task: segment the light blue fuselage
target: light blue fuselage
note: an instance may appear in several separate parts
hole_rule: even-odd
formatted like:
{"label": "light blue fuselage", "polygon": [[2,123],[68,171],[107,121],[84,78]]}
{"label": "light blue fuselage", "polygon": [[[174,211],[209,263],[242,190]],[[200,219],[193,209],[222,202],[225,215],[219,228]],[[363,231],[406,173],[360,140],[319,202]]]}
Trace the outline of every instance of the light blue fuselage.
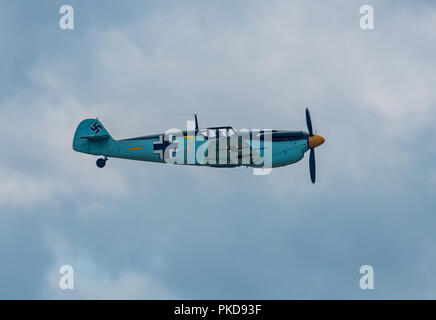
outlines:
{"label": "light blue fuselage", "polygon": [[[262,168],[264,164],[255,163],[249,155],[249,160],[240,158],[238,163],[228,162],[212,164],[203,162],[210,142],[214,140],[200,135],[197,130],[191,135],[185,132],[181,135],[174,137],[172,142],[178,141],[177,151],[171,150],[170,142],[166,141],[166,134],[160,134],[121,140],[114,140],[99,121],[94,119],[88,119],[81,122],[76,131],[73,142],[73,150],[94,155],[100,155],[108,157],[163,163],[174,163],[174,160],[167,161],[169,156],[178,159],[174,164],[205,165],[217,167],[233,167],[242,165]],[[256,143],[249,139],[243,139],[244,143],[254,148],[251,152],[257,152],[272,167],[278,167],[288,165],[297,162],[303,158],[305,153],[308,149],[307,133],[300,131],[284,131],[272,130],[270,141],[263,141]]]}

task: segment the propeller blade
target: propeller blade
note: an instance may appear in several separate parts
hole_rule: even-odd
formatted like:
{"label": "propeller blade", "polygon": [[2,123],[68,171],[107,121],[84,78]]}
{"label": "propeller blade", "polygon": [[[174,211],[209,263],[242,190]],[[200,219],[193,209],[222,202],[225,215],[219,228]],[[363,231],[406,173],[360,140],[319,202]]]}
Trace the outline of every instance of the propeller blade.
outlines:
{"label": "propeller blade", "polygon": [[313,134],[311,118],[308,108],[306,108],[306,119],[307,127],[309,132],[309,136],[313,136]]}
{"label": "propeller blade", "polygon": [[310,175],[312,183],[315,183],[316,175],[315,155],[315,153],[313,147],[312,149],[310,149],[309,163],[310,169]]}

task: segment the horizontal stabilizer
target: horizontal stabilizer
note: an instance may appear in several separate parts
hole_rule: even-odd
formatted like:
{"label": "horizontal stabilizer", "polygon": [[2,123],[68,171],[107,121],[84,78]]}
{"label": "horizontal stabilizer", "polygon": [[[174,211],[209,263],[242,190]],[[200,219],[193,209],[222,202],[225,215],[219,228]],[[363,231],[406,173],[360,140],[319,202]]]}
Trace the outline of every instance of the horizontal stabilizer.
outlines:
{"label": "horizontal stabilizer", "polygon": [[91,141],[99,141],[104,140],[109,138],[109,135],[107,134],[103,135],[95,135],[83,136],[79,137],[82,139],[87,139]]}

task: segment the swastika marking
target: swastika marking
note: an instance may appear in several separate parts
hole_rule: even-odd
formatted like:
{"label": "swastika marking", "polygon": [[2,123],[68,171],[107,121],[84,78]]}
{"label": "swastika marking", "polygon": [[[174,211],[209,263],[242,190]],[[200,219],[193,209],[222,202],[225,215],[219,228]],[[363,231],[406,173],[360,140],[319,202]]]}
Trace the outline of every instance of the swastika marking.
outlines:
{"label": "swastika marking", "polygon": [[100,130],[101,128],[102,130],[102,126],[97,122],[95,122],[92,127],[89,128],[93,131],[94,131],[95,134],[98,134]]}

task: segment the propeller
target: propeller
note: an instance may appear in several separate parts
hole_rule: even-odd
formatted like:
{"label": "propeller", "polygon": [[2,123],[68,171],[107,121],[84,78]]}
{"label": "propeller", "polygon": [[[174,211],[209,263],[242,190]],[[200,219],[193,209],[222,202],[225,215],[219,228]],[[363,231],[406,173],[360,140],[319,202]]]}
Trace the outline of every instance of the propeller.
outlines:
{"label": "propeller", "polygon": [[313,132],[311,118],[310,113],[308,108],[306,108],[306,119],[307,127],[309,132],[309,136],[313,136]]}
{"label": "propeller", "polygon": [[309,159],[309,163],[310,175],[312,183],[315,183],[316,177],[315,151],[314,150],[315,148],[324,143],[325,139],[321,136],[313,133],[312,123],[310,113],[307,107],[306,110],[306,121],[309,134],[308,139],[308,145],[310,150]]}
{"label": "propeller", "polygon": [[310,175],[312,183],[315,183],[316,177],[316,173],[315,156],[315,152],[313,148],[311,150],[310,148],[309,163],[310,171]]}

